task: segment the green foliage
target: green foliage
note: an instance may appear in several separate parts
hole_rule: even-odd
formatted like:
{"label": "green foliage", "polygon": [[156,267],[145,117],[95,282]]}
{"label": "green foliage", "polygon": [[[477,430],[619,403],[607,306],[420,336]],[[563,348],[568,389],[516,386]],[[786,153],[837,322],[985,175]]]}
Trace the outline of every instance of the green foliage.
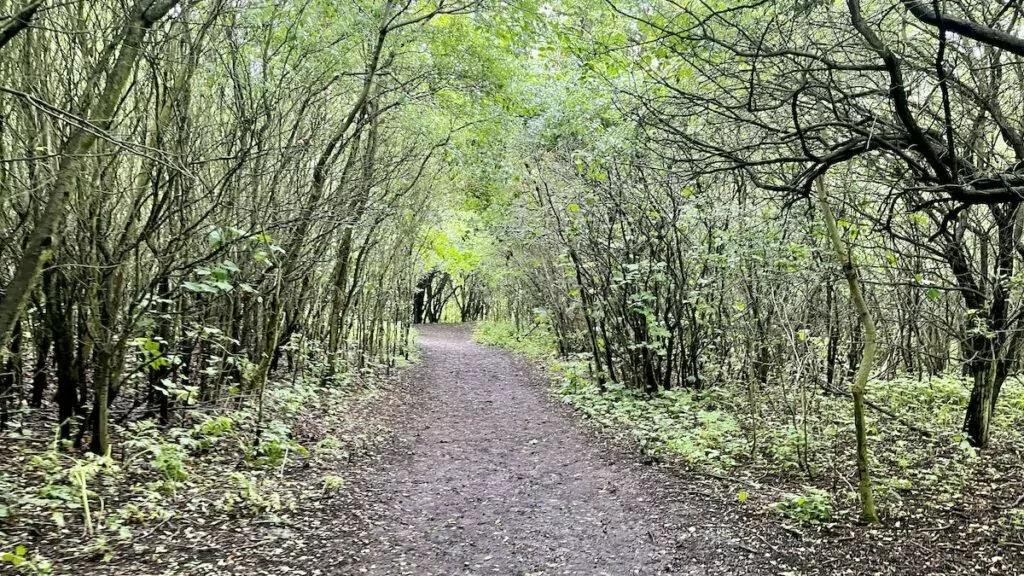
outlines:
{"label": "green foliage", "polygon": [[1014,507],[1005,511],[999,521],[1003,525],[1007,527],[1013,532],[1017,533],[1024,532],[1024,508]]}
{"label": "green foliage", "polygon": [[133,458],[147,458],[150,468],[158,472],[162,481],[161,489],[168,493],[173,493],[180,483],[189,479],[187,459],[190,451],[202,447],[202,440],[197,440],[192,433],[183,429],[175,429],[166,434],[161,432],[152,420],[144,420],[129,424],[129,429],[132,434],[124,443],[126,449],[133,451]]}
{"label": "green foliage", "polygon": [[825,491],[807,486],[803,493],[788,494],[781,500],[772,504],[771,508],[778,513],[786,517],[807,525],[813,525],[829,521],[832,516],[830,495]]}
{"label": "green foliage", "polygon": [[229,486],[224,492],[221,504],[223,510],[229,512],[253,514],[257,515],[268,513],[278,512],[296,507],[294,500],[284,495],[276,489],[275,483],[259,475],[239,472],[234,472],[229,475]]}
{"label": "green foliage", "polygon": [[[46,450],[26,456],[12,476],[9,471],[0,472],[0,528],[27,519],[50,530],[72,529],[77,533],[86,533],[81,548],[67,550],[109,559],[141,531],[151,530],[152,525],[173,519],[185,507],[217,506],[233,515],[280,515],[294,510],[299,495],[285,479],[285,469],[310,453],[291,436],[297,418],[322,405],[339,408],[349,402],[371,402],[379,393],[375,372],[362,375],[363,387],[321,387],[322,380],[314,375],[278,384],[267,395],[266,413],[271,416],[263,426],[258,446],[253,444],[255,414],[249,407],[213,412],[194,412],[179,426],[161,427],[151,418],[129,422],[119,433],[124,454],[123,460],[88,455],[79,459],[68,455],[65,444],[55,440]],[[380,429],[378,436],[358,434],[349,436],[327,435],[316,445],[325,461],[341,462],[361,456],[389,431]],[[47,574],[52,564],[42,556],[20,549],[7,551],[0,565],[16,566],[21,574]],[[320,488],[327,495],[345,490],[343,476],[324,474]]]}
{"label": "green foliage", "polygon": [[649,396],[616,384],[608,384],[602,392],[597,385],[582,378],[581,373],[586,365],[562,363],[556,370],[562,376],[558,391],[564,401],[601,424],[630,430],[643,450],[652,455],[675,455],[697,468],[720,473],[734,467],[746,456],[747,446],[738,421],[726,412],[711,408],[719,403],[712,394],[701,394],[685,390],[663,392]]}
{"label": "green foliage", "polygon": [[68,471],[67,475],[78,495],[81,506],[81,510],[87,534],[91,534],[93,530],[93,517],[90,505],[90,496],[94,494],[89,489],[89,482],[102,473],[114,473],[114,464],[109,455],[99,456],[89,453],[85,459],[77,461]]}
{"label": "green foliage", "polygon": [[507,321],[485,321],[478,324],[473,336],[474,340],[482,344],[505,348],[522,354],[531,358],[539,359],[551,356],[555,350],[554,339],[546,325],[545,315],[542,313],[537,316],[534,327],[524,333],[517,330],[514,323]]}
{"label": "green foliage", "polygon": [[[774,413],[761,406],[752,420],[748,385],[731,382],[703,390],[676,389],[647,394],[621,384],[607,381],[603,389],[596,384],[587,357],[565,360],[555,359],[553,342],[545,331],[522,335],[511,322],[480,323],[474,336],[479,341],[545,360],[554,378],[554,390],[566,403],[601,425],[629,433],[646,454],[681,461],[695,469],[716,474],[738,474],[753,470],[778,476],[789,484],[812,482],[819,484],[787,497],[772,507],[779,513],[803,523],[824,522],[831,518],[833,502],[854,504],[857,491],[840,490],[832,494],[825,488],[835,473],[851,467],[853,426],[849,397],[805,390],[806,413]],[[873,385],[873,401],[908,422],[918,422],[937,434],[929,440],[894,420],[875,417],[867,435],[874,458],[877,495],[883,506],[898,506],[905,502],[937,509],[956,505],[977,479],[990,473],[985,460],[967,445],[959,431],[971,387],[961,376],[946,375],[929,378],[899,376]],[[1000,426],[996,436],[1009,443],[1024,441],[1020,431],[1024,420],[1024,387],[1016,378],[1006,382],[997,416]],[[1007,518],[1002,525],[1014,524]]]}
{"label": "green foliage", "polygon": [[8,564],[26,574],[34,574],[38,576],[43,576],[52,574],[52,563],[48,560],[38,555],[34,555],[30,556],[27,549],[24,545],[18,545],[11,551],[0,554],[0,564]]}
{"label": "green foliage", "polygon": [[324,493],[331,494],[341,491],[345,485],[344,478],[336,475],[328,474],[324,474],[322,482],[322,488]]}
{"label": "green foliage", "polygon": [[331,452],[338,450],[342,447],[342,442],[337,436],[330,435],[317,442],[316,449]]}
{"label": "green foliage", "polygon": [[218,443],[222,439],[232,436],[235,431],[235,422],[230,415],[222,414],[221,415],[209,416],[202,415],[198,416],[198,422],[194,426],[192,430],[192,435],[197,442],[200,449],[207,450]]}
{"label": "green foliage", "polygon": [[[928,120],[961,109],[1007,109],[1006,123],[990,114],[948,126],[949,154],[988,148],[988,162],[921,161],[921,146],[909,147],[886,90],[871,90],[877,70],[861,67],[865,49],[841,2],[800,5],[780,27],[774,5],[578,1],[480,5],[474,14],[428,15],[442,3],[252,1],[191,3],[154,26],[105,116],[87,108],[111,64],[97,45],[121,54],[117,24],[127,3],[56,3],[33,29],[5,48],[12,85],[28,91],[25,102],[86,103],[85,117],[104,117],[128,145],[118,154],[56,142],[81,129],[58,114],[7,114],[0,142],[8,157],[2,184],[32,182],[56,166],[70,193],[6,194],[8,244],[26,247],[24,235],[53,238],[46,280],[5,292],[34,302],[24,313],[22,341],[43,342],[54,301],[80,329],[71,339],[106,360],[119,401],[142,398],[170,419],[114,425],[124,459],[69,457],[58,444],[19,463],[18,480],[0,476],[0,521],[41,513],[56,526],[85,523],[101,553],[135,521],[155,514],[148,504],[107,508],[109,489],[130,472],[146,502],[208,487],[203,460],[236,454],[226,507],[262,513],[282,509],[274,484],[317,438],[295,430],[309,407],[360,387],[359,399],[373,398],[373,374],[416,357],[398,340],[417,279],[434,270],[452,281],[444,321],[472,294],[483,296],[487,316],[517,320],[480,323],[475,339],[551,363],[561,399],[598,423],[628,431],[645,452],[717,474],[755,467],[791,484],[839,485],[849,467],[852,429],[843,364],[856,358],[858,333],[814,215],[786,200],[829,152],[854,150],[829,165],[843,239],[859,247],[873,312],[900,314],[882,327],[887,363],[871,386],[868,438],[882,498],[895,502],[927,495],[924,506],[949,506],[987,476],[1019,469],[1020,456],[979,457],[959,431],[971,385],[952,365],[969,354],[957,337],[979,337],[1010,359],[1012,345],[992,328],[1018,322],[1024,274],[991,283],[1016,253],[985,207],[947,201],[946,165],[967,192],[1017,160],[1007,143],[1020,123],[1013,91],[961,64],[940,97],[914,92],[907,113]],[[870,4],[865,15],[922,86],[936,86],[932,34],[907,35],[901,13]],[[996,447],[1018,445],[1024,429],[1024,385],[1010,380],[994,413]],[[821,496],[810,489],[776,505],[780,512],[802,522],[822,521]],[[375,444],[377,431],[317,442],[322,455],[349,458]],[[61,199],[58,214],[74,214],[60,234],[32,235],[45,198]],[[962,15],[1012,29],[1016,11],[977,15],[968,5]],[[893,154],[861,154],[865,110],[876,115],[868,141]],[[971,62],[977,46],[956,41],[947,45],[950,62]],[[265,371],[275,342],[287,356],[288,377]],[[902,206],[911,178],[920,180],[924,206]],[[947,271],[932,245],[937,238],[962,267]],[[18,270],[21,251],[12,249],[0,265]],[[33,51],[71,63],[50,69]],[[323,492],[341,489],[341,478],[324,476]],[[797,92],[776,89],[786,77],[799,79]],[[835,107],[831,94],[848,94],[850,105]],[[982,308],[1011,311],[1000,322]],[[308,194],[326,180],[329,197]],[[30,563],[18,549],[5,562]],[[331,332],[331,351],[314,336]],[[741,54],[758,53],[756,71]],[[960,300],[973,292],[984,307]],[[279,325],[291,340],[276,342]]]}
{"label": "green foliage", "polygon": [[153,452],[154,457],[152,463],[153,467],[161,473],[165,480],[172,482],[177,482],[187,480],[188,476],[181,451],[178,444],[167,443],[158,445]]}

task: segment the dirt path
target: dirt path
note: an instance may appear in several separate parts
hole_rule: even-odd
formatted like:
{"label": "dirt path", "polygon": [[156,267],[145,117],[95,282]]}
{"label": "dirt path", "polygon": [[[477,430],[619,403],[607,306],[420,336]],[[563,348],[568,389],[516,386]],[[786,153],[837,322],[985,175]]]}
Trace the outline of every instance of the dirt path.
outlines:
{"label": "dirt path", "polygon": [[676,490],[666,493],[658,472],[599,444],[578,428],[572,417],[551,402],[527,364],[502,352],[472,343],[468,327],[430,326],[421,332],[422,362],[409,373],[410,384],[422,390],[421,402],[411,419],[399,427],[401,452],[388,459],[376,480],[379,504],[371,527],[360,539],[364,546],[342,573],[389,575],[534,574],[686,574],[735,573],[735,553],[719,525],[682,501],[688,496]]}
{"label": "dirt path", "polygon": [[[132,540],[59,557],[54,573],[97,576],[353,576],[614,575],[644,574],[824,576],[920,576],[1022,574],[1016,552],[984,539],[965,549],[953,524],[906,530],[898,520],[871,529],[844,520],[832,525],[791,527],[761,504],[737,502],[738,491],[748,489],[762,500],[780,497],[779,487],[692,473],[679,463],[644,465],[627,431],[600,430],[551,398],[546,380],[526,363],[498,350],[472,344],[468,327],[433,326],[422,329],[423,360],[396,380],[365,389],[339,406],[328,403],[304,415],[299,439],[314,448],[312,459],[292,459],[292,465],[262,476],[266,484],[251,498],[268,509],[233,512],[222,499],[239,491],[189,488],[191,496],[176,501],[173,517],[138,530]],[[323,490],[327,475],[344,477],[344,485],[331,492]],[[251,471],[232,456],[223,465]],[[319,449],[318,442],[333,439],[338,449]]]}

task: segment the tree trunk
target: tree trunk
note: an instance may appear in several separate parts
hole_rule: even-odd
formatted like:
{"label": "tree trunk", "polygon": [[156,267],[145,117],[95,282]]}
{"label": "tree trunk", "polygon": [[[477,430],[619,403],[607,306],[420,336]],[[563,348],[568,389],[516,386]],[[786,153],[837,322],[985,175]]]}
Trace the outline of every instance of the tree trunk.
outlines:
{"label": "tree trunk", "polygon": [[1009,285],[1013,272],[1015,251],[1018,241],[1015,222],[1018,203],[1013,203],[1007,206],[990,206],[990,211],[997,225],[997,242],[995,258],[995,281],[992,285],[992,299],[987,311],[979,310],[980,306],[968,303],[968,307],[980,312],[974,320],[979,323],[970,331],[968,351],[971,355],[968,364],[973,380],[972,390],[965,416],[963,429],[971,445],[979,449],[987,448],[990,439],[992,417],[1000,392],[1014,359],[1009,312]]}
{"label": "tree trunk", "polygon": [[37,315],[39,319],[34,335],[36,342],[36,351],[35,366],[33,371],[32,394],[30,402],[32,407],[37,408],[41,407],[48,383],[48,376],[47,372],[49,357],[52,341],[52,333],[47,324],[45,310]]}
{"label": "tree trunk", "polygon": [[876,347],[876,329],[861,287],[859,276],[851,257],[845,247],[837,227],[821,177],[815,183],[821,213],[825,223],[827,232],[848,284],[853,305],[860,319],[863,330],[863,347],[860,361],[851,390],[854,402],[854,420],[856,436],[857,452],[856,458],[859,481],[858,487],[861,501],[861,515],[863,520],[869,523],[878,523],[878,518],[873,495],[866,432],[865,398],[867,382],[873,366]]}
{"label": "tree trunk", "polygon": [[[66,198],[76,180],[82,159],[88,156],[98,137],[95,129],[75,128],[61,152],[61,156],[49,197],[29,236],[26,246],[0,301],[0,349],[5,348],[26,301],[44,266],[55,248],[58,238],[58,227],[65,211]],[[121,31],[122,37],[117,58],[107,73],[103,89],[98,99],[89,105],[85,115],[101,130],[106,130],[112,123],[112,117],[123,96],[140,51],[142,41],[150,28],[177,4],[177,0],[139,0]],[[89,102],[94,87],[90,87],[83,100]]]}

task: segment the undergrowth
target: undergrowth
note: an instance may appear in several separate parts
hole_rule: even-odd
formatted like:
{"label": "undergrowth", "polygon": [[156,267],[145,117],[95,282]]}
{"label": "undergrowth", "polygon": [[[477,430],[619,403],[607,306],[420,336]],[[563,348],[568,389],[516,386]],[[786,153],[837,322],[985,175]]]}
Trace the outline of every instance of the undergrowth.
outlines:
{"label": "undergrowth", "polygon": [[375,399],[382,372],[368,369],[354,377],[338,378],[328,384],[316,370],[304,375],[287,374],[266,389],[264,420],[258,423],[256,407],[236,402],[185,411],[173,425],[160,427],[154,419],[135,420],[115,429],[119,449],[106,457],[80,452],[48,431],[23,427],[14,438],[5,438],[5,466],[0,472],[0,573],[51,574],[57,568],[50,554],[58,550],[63,555],[109,560],[123,546],[139,547],[135,537],[182,516],[220,516],[244,521],[280,522],[310,490],[325,496],[345,491],[345,477],[327,473],[306,483],[295,474],[316,460],[330,469],[341,468],[329,462],[347,462],[372,450],[372,445],[383,438],[347,433],[346,406]]}
{"label": "undergrowth", "polygon": [[[745,382],[721,382],[700,390],[672,389],[649,395],[613,382],[599,386],[591,376],[586,360],[557,358],[550,333],[541,325],[520,332],[509,322],[488,322],[479,324],[475,336],[478,342],[515,351],[544,362],[554,377],[554,389],[561,399],[591,420],[632,435],[642,451],[652,458],[680,461],[698,472],[741,478],[764,478],[777,486],[759,495],[765,508],[803,525],[832,521],[835,509],[846,510],[853,518],[856,502],[852,405],[848,398],[807,384],[799,396],[792,390],[764,389],[753,395]],[[985,498],[989,486],[1004,484],[1020,475],[1021,459],[1015,448],[1024,442],[1024,386],[1017,380],[1006,383],[996,414],[992,448],[980,457],[967,444],[959,430],[971,387],[958,374],[927,378],[904,376],[870,383],[869,399],[889,414],[869,410],[869,438],[877,497],[889,517],[921,515],[923,509],[949,510],[972,499]],[[1019,515],[1005,514],[999,523],[1006,526],[1024,525]],[[754,497],[744,489],[737,499],[745,503]],[[1008,504],[995,495],[995,506]]]}

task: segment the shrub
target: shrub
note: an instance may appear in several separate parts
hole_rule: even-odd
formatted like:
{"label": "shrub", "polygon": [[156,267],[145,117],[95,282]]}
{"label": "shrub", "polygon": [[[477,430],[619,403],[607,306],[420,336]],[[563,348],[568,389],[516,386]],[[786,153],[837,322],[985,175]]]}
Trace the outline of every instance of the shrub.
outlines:
{"label": "shrub", "polygon": [[831,519],[831,500],[829,494],[823,490],[807,487],[803,494],[787,494],[782,500],[769,505],[773,510],[786,517],[807,525],[812,525],[826,522]]}

